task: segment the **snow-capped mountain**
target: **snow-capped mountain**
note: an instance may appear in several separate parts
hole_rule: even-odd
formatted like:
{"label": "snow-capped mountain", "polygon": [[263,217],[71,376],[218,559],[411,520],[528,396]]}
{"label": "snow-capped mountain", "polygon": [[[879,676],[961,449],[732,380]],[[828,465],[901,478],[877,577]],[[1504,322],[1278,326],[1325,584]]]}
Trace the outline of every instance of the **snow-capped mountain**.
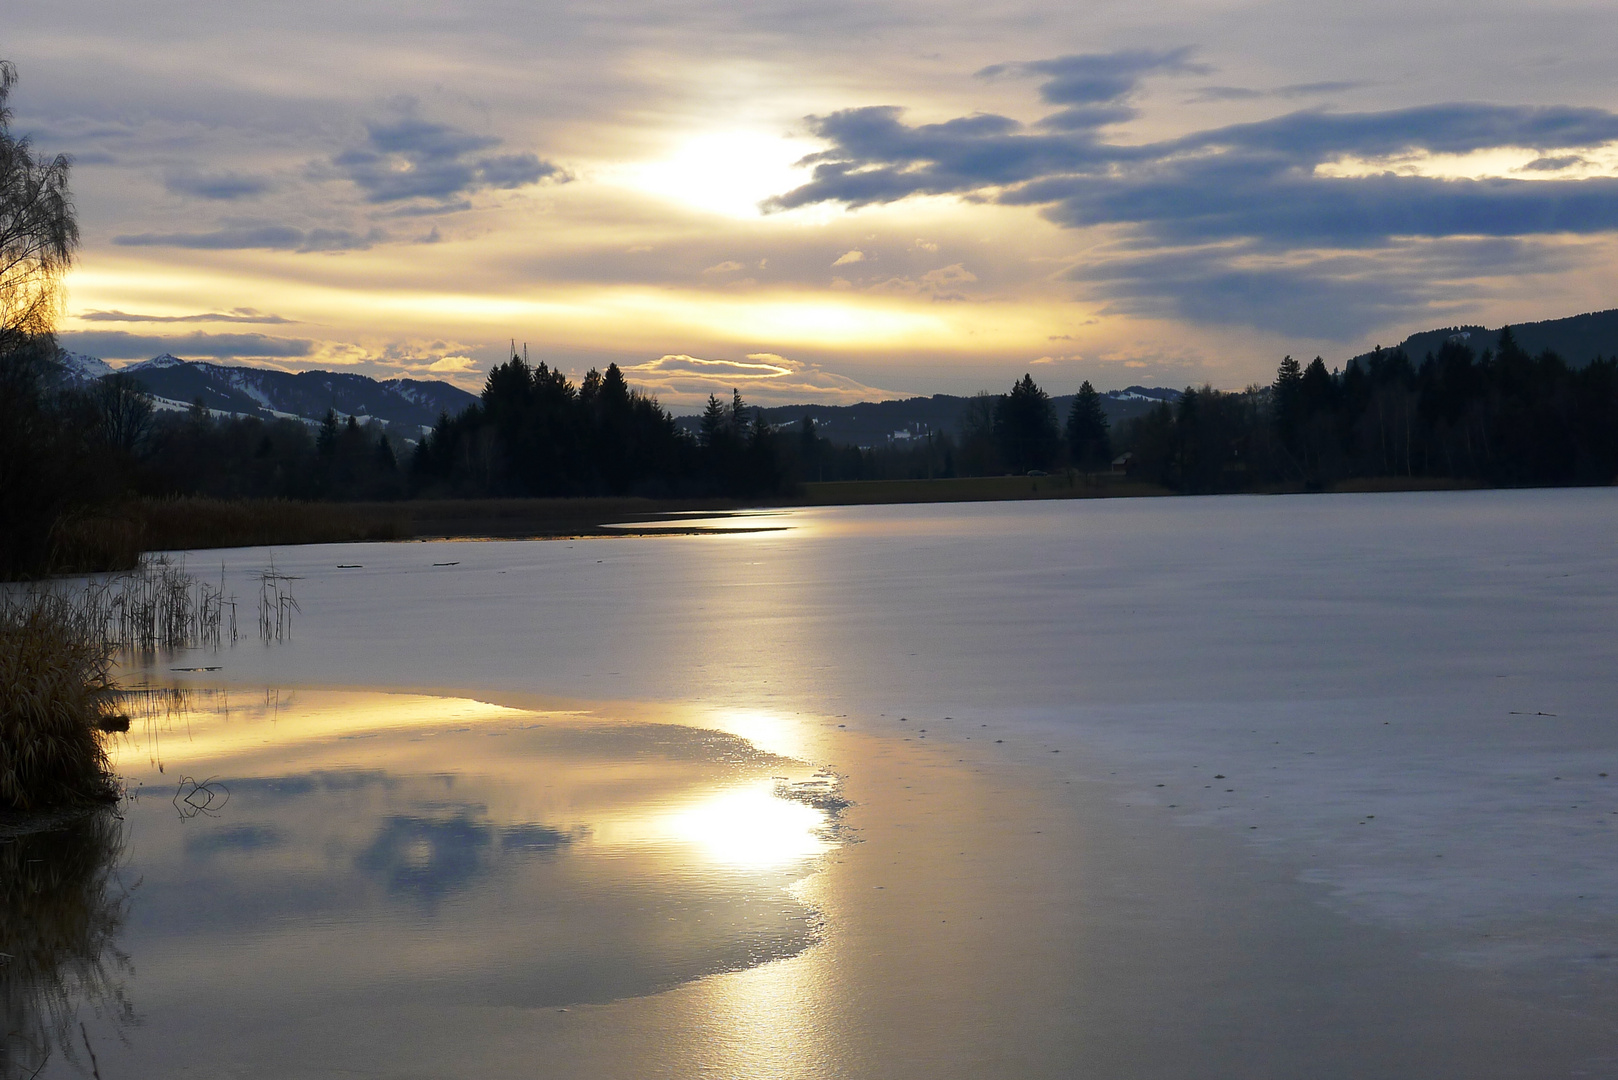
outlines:
{"label": "snow-capped mountain", "polygon": [[112,373],[114,369],[103,360],[85,354],[62,351],[57,357],[62,369],[62,376],[65,380],[80,385],[91,382]]}
{"label": "snow-capped mountain", "polygon": [[[353,373],[322,371],[292,372],[185,360],[165,354],[117,370],[137,380],[154,397],[185,406],[200,400],[210,411],[268,418],[277,416],[319,421],[330,410],[412,430],[430,427],[442,413],[457,415],[477,400],[475,396],[445,382],[399,378],[381,381]],[[82,383],[113,373],[114,369],[97,358],[63,353],[63,364],[69,378]]]}

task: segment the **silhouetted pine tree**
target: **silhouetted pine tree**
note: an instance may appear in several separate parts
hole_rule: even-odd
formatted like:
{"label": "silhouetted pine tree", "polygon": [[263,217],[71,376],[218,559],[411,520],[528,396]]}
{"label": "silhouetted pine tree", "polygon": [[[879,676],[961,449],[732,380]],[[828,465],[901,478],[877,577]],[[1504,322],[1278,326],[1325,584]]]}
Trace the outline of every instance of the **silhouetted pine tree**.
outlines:
{"label": "silhouetted pine tree", "polygon": [[1104,467],[1111,461],[1110,424],[1102,409],[1100,396],[1087,379],[1082,384],[1072,404],[1066,424],[1066,434],[1070,459],[1077,468],[1088,470]]}

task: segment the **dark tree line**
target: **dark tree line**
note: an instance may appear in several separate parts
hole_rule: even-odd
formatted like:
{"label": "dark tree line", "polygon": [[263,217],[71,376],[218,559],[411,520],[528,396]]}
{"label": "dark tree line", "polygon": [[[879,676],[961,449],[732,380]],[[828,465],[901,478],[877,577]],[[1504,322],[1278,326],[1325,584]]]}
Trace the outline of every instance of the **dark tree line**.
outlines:
{"label": "dark tree line", "polygon": [[615,363],[604,374],[592,369],[578,386],[542,362],[534,368],[515,356],[490,372],[479,402],[457,417],[443,417],[416,450],[409,468],[410,491],[424,495],[551,496],[608,495],[720,495],[741,497],[780,492],[790,486],[779,436],[734,391],[729,404],[710,396],[698,440],[685,435],[655,398],[630,389]]}
{"label": "dark tree line", "polygon": [[1347,480],[1384,477],[1438,478],[1501,486],[1607,484],[1618,478],[1618,360],[1600,359],[1574,369],[1551,351],[1530,357],[1506,328],[1495,346],[1477,354],[1463,340],[1451,340],[1416,364],[1402,351],[1377,349],[1363,362],[1332,372],[1319,357],[1305,367],[1285,357],[1273,385],[1234,393],[1190,389],[1173,407],[1166,404],[1124,428],[1121,441],[1138,475],[1180,491],[1211,492],[1294,484],[1317,490]]}
{"label": "dark tree line", "polygon": [[904,443],[868,448],[835,445],[820,437],[814,423],[805,417],[797,439],[784,444],[788,475],[808,481],[928,479],[1034,473],[1071,468],[1091,473],[1108,469],[1113,457],[1110,423],[1102,409],[1101,398],[1088,381],[1083,384],[1062,426],[1049,396],[1027,374],[1006,394],[981,393],[969,400],[958,431],[931,432]]}
{"label": "dark tree line", "polygon": [[96,566],[106,548],[86,531],[116,524],[118,502],[129,498],[192,495],[226,499],[387,500],[399,498],[617,495],[754,497],[788,491],[798,473],[795,441],[774,431],[735,392],[726,404],[711,397],[699,439],[683,434],[654,398],[631,390],[616,365],[590,374],[577,386],[544,364],[531,368],[518,356],[490,371],[480,402],[457,417],[445,417],[417,443],[400,440],[382,426],[330,413],[319,423],[213,414],[199,403],[184,411],[158,411],[151,397],[129,376],[115,374],[80,387],[69,378],[50,334],[14,340],[0,355],[0,579]]}

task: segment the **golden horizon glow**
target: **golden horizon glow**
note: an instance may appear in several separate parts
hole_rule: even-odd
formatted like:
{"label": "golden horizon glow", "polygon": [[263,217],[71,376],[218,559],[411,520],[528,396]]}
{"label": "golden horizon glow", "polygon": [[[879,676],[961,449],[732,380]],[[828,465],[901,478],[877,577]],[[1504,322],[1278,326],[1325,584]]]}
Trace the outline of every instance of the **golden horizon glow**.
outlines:
{"label": "golden horizon glow", "polygon": [[1387,175],[1456,180],[1508,179],[1530,181],[1549,181],[1618,176],[1618,142],[1594,148],[1568,148],[1544,151],[1521,147],[1502,147],[1457,154],[1420,152],[1376,158],[1346,156],[1317,166],[1314,171],[1317,176],[1335,178],[1360,178]]}

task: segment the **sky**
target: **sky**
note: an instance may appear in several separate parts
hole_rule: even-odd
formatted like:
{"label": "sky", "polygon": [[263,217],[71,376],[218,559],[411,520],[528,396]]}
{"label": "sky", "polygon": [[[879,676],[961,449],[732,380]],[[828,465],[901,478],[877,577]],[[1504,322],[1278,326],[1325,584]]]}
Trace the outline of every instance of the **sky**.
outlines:
{"label": "sky", "polygon": [[0,55],[18,65],[13,127],[46,153],[70,153],[83,246],[68,280],[63,345],[119,364],[155,355],[448,380],[473,390],[512,346],[575,377],[611,362],[677,412],[735,388],[760,405],[1005,389],[1026,371],[1048,390],[1269,382],[1283,354],[1342,360],[1433,326],[1536,321],[1618,306],[1618,87],[1610,74],[1618,4],[1382,0],[1327,6],[1311,0],[826,0],[822,2],[381,0],[217,4],[191,0],[7,0]]}

